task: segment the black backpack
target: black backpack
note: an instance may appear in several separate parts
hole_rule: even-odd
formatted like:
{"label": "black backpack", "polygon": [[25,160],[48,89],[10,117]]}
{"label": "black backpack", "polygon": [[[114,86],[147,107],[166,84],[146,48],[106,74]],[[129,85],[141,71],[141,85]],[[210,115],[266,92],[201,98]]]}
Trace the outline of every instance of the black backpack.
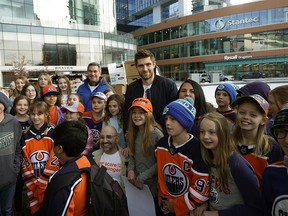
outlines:
{"label": "black backpack", "polygon": [[49,203],[49,199],[53,199],[53,194],[58,190],[66,186],[72,185],[79,176],[84,172],[88,172],[90,176],[88,184],[89,194],[88,216],[127,216],[129,215],[128,211],[127,200],[126,196],[118,182],[113,179],[106,171],[106,168],[103,166],[99,167],[91,158],[87,157],[91,164],[91,168],[84,168],[77,171],[68,173],[53,178],[53,184],[48,184],[47,188],[45,192],[44,200],[44,205],[41,211],[45,214],[45,207],[46,209],[45,203]]}

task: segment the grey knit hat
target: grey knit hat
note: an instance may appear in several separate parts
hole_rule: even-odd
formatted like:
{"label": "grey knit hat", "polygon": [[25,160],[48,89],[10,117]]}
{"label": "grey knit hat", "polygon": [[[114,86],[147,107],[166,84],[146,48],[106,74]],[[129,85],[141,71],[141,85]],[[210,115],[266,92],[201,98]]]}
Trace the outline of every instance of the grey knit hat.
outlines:
{"label": "grey knit hat", "polygon": [[8,112],[9,108],[11,105],[11,101],[10,101],[8,96],[9,94],[7,96],[6,91],[5,89],[0,89],[0,104],[1,102],[4,106],[4,112]]}

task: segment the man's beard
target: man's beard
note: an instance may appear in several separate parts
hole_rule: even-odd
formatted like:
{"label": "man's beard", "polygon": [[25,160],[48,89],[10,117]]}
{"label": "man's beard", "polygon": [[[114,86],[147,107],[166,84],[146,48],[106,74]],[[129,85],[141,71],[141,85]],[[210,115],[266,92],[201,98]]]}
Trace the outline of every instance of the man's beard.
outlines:
{"label": "man's beard", "polygon": [[144,80],[148,80],[152,78],[153,76],[153,74],[149,74],[149,76],[148,77],[141,74],[140,77]]}

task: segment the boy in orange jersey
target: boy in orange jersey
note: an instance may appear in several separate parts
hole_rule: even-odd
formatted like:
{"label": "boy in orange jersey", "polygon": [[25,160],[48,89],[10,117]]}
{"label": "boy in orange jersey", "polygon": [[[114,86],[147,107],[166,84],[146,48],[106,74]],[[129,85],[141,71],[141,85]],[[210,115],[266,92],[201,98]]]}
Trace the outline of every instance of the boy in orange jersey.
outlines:
{"label": "boy in orange jersey", "polygon": [[158,194],[159,204],[167,215],[171,215],[181,216],[188,215],[191,211],[204,202],[208,200],[208,169],[201,156],[199,140],[191,134],[188,133],[191,129],[193,125],[196,113],[196,110],[193,105],[194,102],[192,98],[187,97],[172,102],[165,107],[163,114],[165,117],[165,123],[168,135],[162,138],[157,144],[155,155],[156,153],[158,176]]}
{"label": "boy in orange jersey", "polygon": [[[88,137],[88,132],[85,124],[78,121],[66,121],[56,127],[53,134],[54,144],[54,151],[62,166],[62,168],[51,177],[45,192],[44,203],[41,213],[44,215],[64,215],[68,216],[73,215],[88,215],[88,188],[89,174],[85,171],[75,178],[71,184],[65,184],[66,177],[65,174],[77,171],[78,169],[91,167],[90,162],[86,156],[80,154],[84,151]],[[64,186],[55,191],[55,185],[58,185],[60,179]]]}

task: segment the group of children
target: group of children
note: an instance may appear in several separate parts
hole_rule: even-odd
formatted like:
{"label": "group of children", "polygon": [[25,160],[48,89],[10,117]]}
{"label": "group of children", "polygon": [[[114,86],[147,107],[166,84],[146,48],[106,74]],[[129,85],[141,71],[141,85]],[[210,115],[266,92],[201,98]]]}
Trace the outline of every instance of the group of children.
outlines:
{"label": "group of children", "polygon": [[[51,84],[50,75],[41,74],[38,81],[39,85],[37,89],[32,83],[27,83],[18,88],[18,80],[22,84],[22,77],[17,79],[15,91],[9,98],[8,94],[1,96],[0,104],[4,104],[3,109],[3,116],[9,116],[17,122],[13,121],[14,127],[19,125],[20,131],[14,130],[9,131],[14,134],[10,143],[15,142],[14,147],[17,151],[18,156],[23,159],[22,166],[16,164],[17,160],[11,162],[11,167],[18,166],[14,168],[18,176],[15,200],[15,211],[21,211],[23,185],[24,183],[29,202],[31,215],[37,213],[43,203],[45,189],[47,185],[49,177],[63,165],[61,160],[55,156],[53,149],[54,141],[52,136],[55,127],[65,121],[78,121],[87,127],[88,137],[85,149],[81,154],[92,155],[93,150],[97,149],[99,135],[104,121],[105,106],[108,97],[102,92],[97,92],[91,99],[93,106],[92,111],[84,113],[84,107],[81,102],[81,98],[75,93],[71,93],[69,81],[65,76],[58,79],[58,88]],[[107,116],[105,120],[106,124],[112,124],[121,135],[121,130],[120,121],[122,117],[120,107],[123,102],[123,96],[119,95],[115,95],[110,99],[111,103],[110,108],[107,108]],[[120,141],[119,139],[119,145],[126,147],[123,130]],[[8,210],[11,214],[13,211],[11,201]],[[5,210],[1,202],[1,211],[5,212]],[[8,112],[15,115],[15,119],[10,116]],[[4,140],[5,136],[10,134],[8,132],[2,135]],[[13,101],[13,107],[9,106],[11,101]],[[5,125],[6,129],[10,130],[9,126]],[[38,91],[40,96],[36,97]],[[10,196],[14,195],[13,191]],[[6,123],[2,121],[1,124]],[[21,173],[19,171],[21,166]]]}
{"label": "group of children", "polygon": [[[101,133],[107,126],[112,127],[109,131],[116,131],[115,140],[121,151],[121,155],[129,162],[121,165],[128,169],[124,173],[121,168],[121,175],[125,173],[130,183],[141,190],[144,184],[148,185],[154,199],[156,215],[194,215],[198,216],[209,215],[277,215],[281,212],[287,215],[287,182],[288,111],[284,109],[275,115],[271,128],[273,138],[265,134],[265,128],[268,118],[269,103],[259,94],[249,94],[236,98],[237,91],[242,92],[230,83],[219,84],[215,91],[215,97],[219,108],[215,109],[207,103],[201,86],[195,82],[190,80],[184,82],[180,87],[178,94],[179,99],[168,104],[162,112],[165,119],[165,132],[154,119],[152,103],[146,98],[136,98],[130,108],[129,122],[126,137],[124,137],[122,111],[124,100],[123,95],[113,94],[108,97],[102,92],[98,92],[91,97],[92,111],[85,112],[79,96],[68,91],[68,85],[66,78],[60,78],[58,89],[52,85],[47,84],[40,87],[40,100],[35,102],[22,95],[15,97],[13,107],[16,119],[21,123],[23,134],[14,128],[19,133],[13,135],[15,152],[14,172],[18,173],[20,169],[21,147],[23,160],[21,169],[29,200],[31,213],[37,213],[43,203],[45,190],[49,178],[66,162],[61,160],[61,155],[56,158],[53,147],[61,145],[53,140],[54,127],[65,121],[75,121],[87,126],[87,139],[85,149],[81,154],[90,155],[101,146],[102,151],[110,151],[105,146],[112,142],[113,135],[106,135]],[[4,114],[8,107],[6,99],[0,91],[0,117]],[[97,160],[98,165],[104,164],[103,152],[102,152]],[[61,106],[56,105],[61,98]],[[13,119],[13,127],[18,126]],[[21,146],[17,144],[21,137]],[[7,187],[0,184],[0,189]],[[29,88],[28,93],[34,92]],[[3,123],[0,118],[0,127]],[[39,84],[44,80],[39,79]],[[8,131],[10,127],[5,126]]]}
{"label": "group of children", "polygon": [[[215,94],[216,102],[219,106],[213,111],[208,111],[201,116],[196,131],[195,135],[199,135],[201,146],[201,152],[202,158],[208,166],[209,176],[209,201],[194,210],[194,215],[283,215],[287,214],[287,187],[283,184],[287,179],[287,166],[283,160],[283,152],[286,159],[285,147],[287,149],[287,133],[285,129],[287,123],[287,119],[285,115],[285,109],[279,112],[277,115],[283,112],[280,118],[283,124],[279,125],[279,119],[275,115],[268,121],[269,110],[277,105],[278,111],[282,109],[288,101],[287,97],[288,89],[288,85],[284,85],[271,90],[267,84],[262,82],[256,82],[250,83],[240,89],[229,83],[223,83],[216,87]],[[188,96],[195,100],[203,100],[203,98],[195,97],[195,89],[199,90],[194,83],[187,86],[187,80],[184,92],[190,89]],[[277,136],[279,134],[272,129],[276,126],[281,128],[280,142]],[[269,105],[267,100],[270,95],[275,95],[270,99],[274,102]],[[279,185],[271,178],[278,176]],[[268,122],[272,122],[272,126],[266,128]],[[271,167],[282,168],[281,172],[276,169]],[[181,92],[182,85],[178,91]],[[278,92],[276,97],[274,92]],[[281,148],[279,145],[282,140]],[[270,173],[269,174],[269,170],[274,170]],[[206,102],[202,101],[202,105]]]}

